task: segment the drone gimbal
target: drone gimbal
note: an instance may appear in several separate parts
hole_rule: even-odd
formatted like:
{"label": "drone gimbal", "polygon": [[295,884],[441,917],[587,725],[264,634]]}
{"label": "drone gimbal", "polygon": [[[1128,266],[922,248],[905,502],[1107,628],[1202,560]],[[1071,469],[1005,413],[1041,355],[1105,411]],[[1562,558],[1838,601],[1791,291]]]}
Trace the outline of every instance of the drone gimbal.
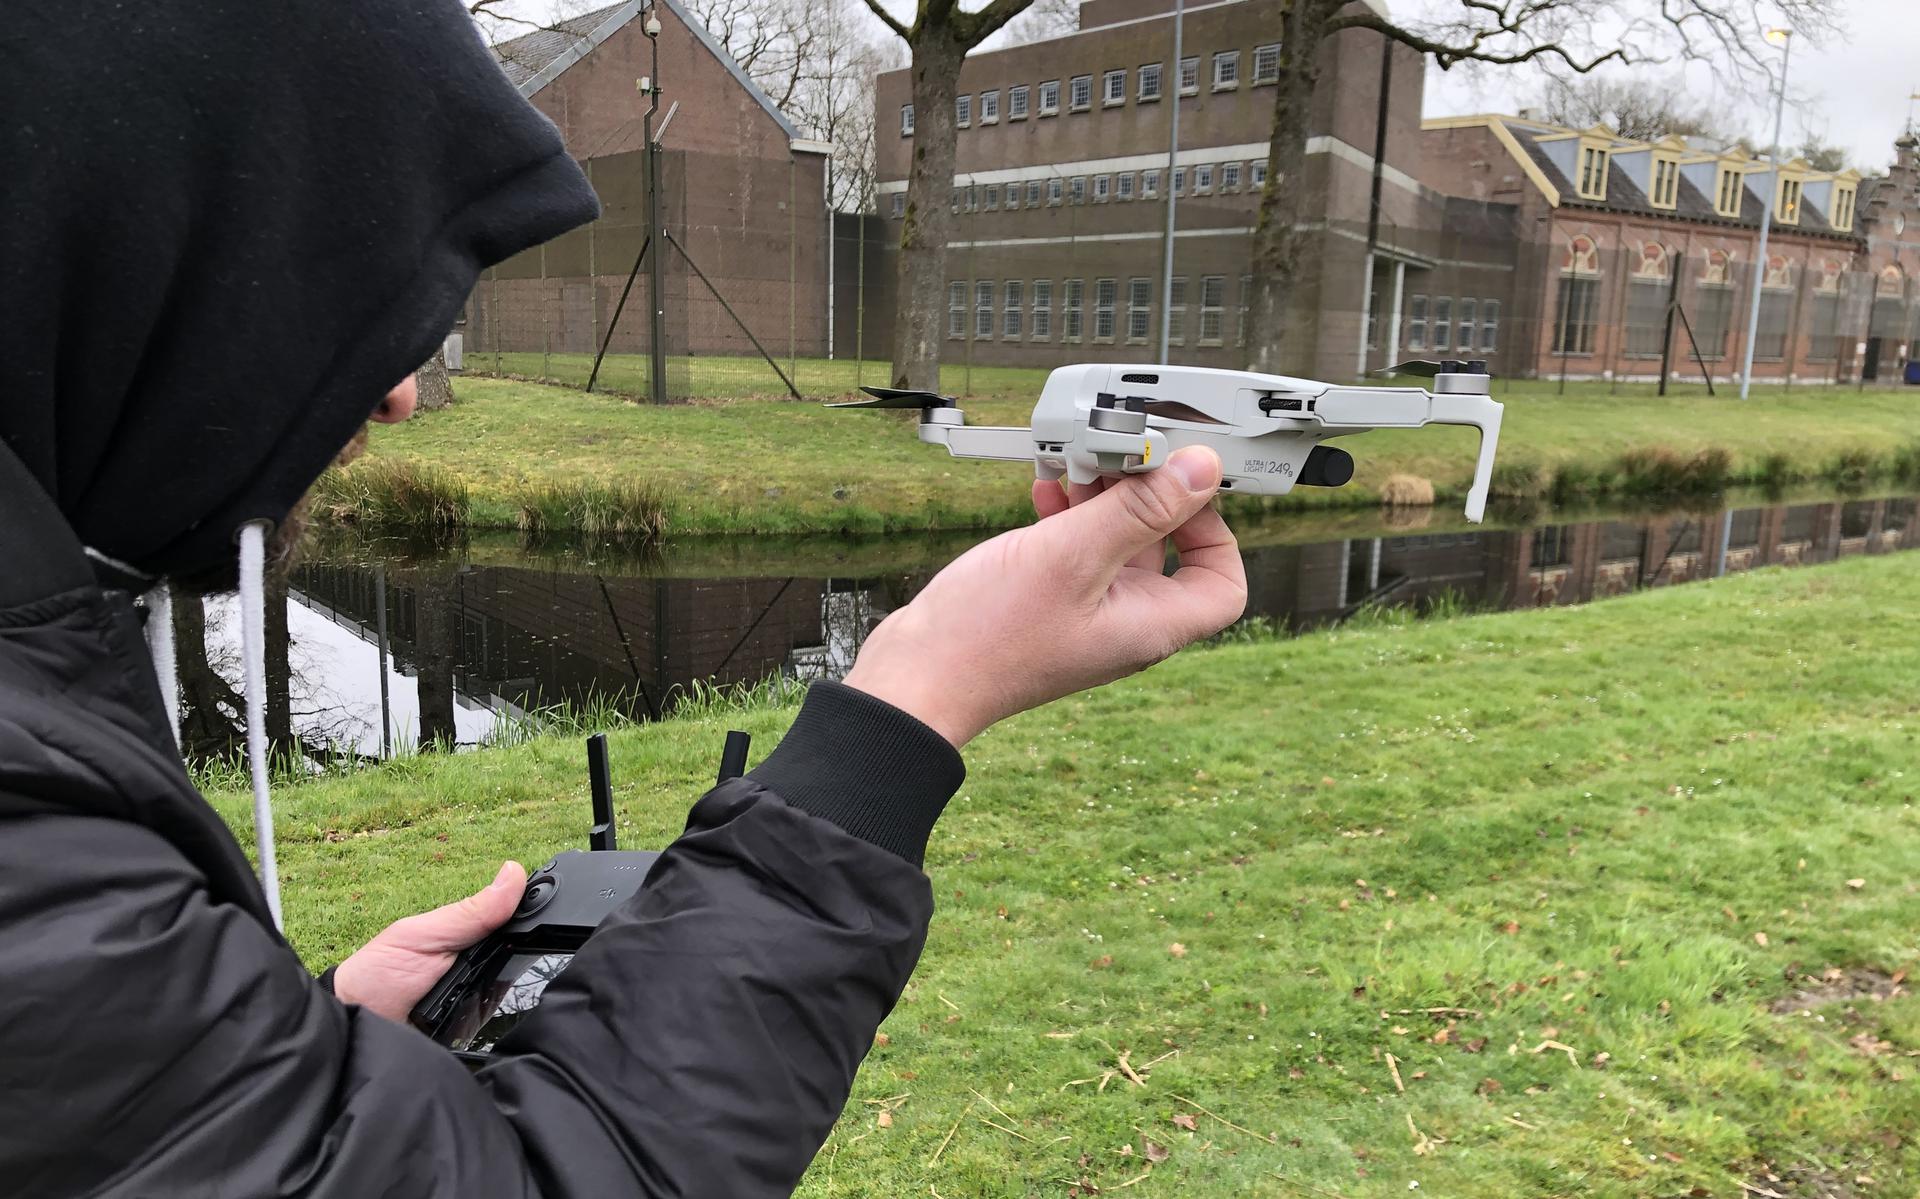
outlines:
{"label": "drone gimbal", "polygon": [[1329,439],[1382,428],[1414,428],[1436,423],[1479,428],[1482,439],[1464,514],[1475,523],[1483,517],[1504,407],[1488,398],[1490,378],[1483,362],[1404,363],[1388,370],[1433,378],[1433,388],[1342,386],[1300,378],[1212,368],[1084,363],[1053,370],[1033,411],[1030,427],[968,426],[955,400],[929,392],[866,387],[871,399],[828,405],[839,408],[919,408],[919,439],[946,447],[953,456],[1033,462],[1039,478],[1089,483],[1098,477],[1155,470],[1177,449],[1195,444],[1213,447],[1223,463],[1222,491],[1268,495],[1286,494],[1296,485],[1338,487],[1353,477],[1353,459],[1344,450],[1325,444]]}

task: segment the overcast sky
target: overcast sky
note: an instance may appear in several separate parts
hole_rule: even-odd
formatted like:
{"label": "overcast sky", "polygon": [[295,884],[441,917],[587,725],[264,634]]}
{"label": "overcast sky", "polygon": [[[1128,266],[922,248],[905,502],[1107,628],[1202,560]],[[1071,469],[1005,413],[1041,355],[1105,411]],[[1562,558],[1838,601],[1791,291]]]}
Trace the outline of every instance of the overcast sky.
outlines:
{"label": "overcast sky", "polygon": [[[1847,148],[1854,164],[1870,173],[1884,170],[1892,156],[1892,142],[1907,122],[1910,93],[1920,89],[1920,0],[1844,0],[1847,27],[1816,45],[1804,41],[1793,48],[1783,140],[1792,147],[1810,135]],[[1424,112],[1430,116],[1486,111],[1513,111],[1538,93],[1541,77],[1528,68],[1488,68],[1442,72],[1428,63]],[[1766,104],[1729,91],[1709,66],[1697,64],[1683,72],[1679,66],[1649,66],[1636,69],[1659,80],[1683,79],[1693,98],[1712,112],[1730,114],[1727,123],[1744,130],[1761,146],[1771,137],[1772,111]],[[519,14],[536,20],[590,6],[586,0],[514,0]],[[1452,0],[1389,0],[1395,14],[1452,4]],[[891,12],[910,16],[913,0],[885,0]],[[892,36],[876,19],[871,22],[876,35]],[[968,0],[968,8],[979,8],[979,0]]]}

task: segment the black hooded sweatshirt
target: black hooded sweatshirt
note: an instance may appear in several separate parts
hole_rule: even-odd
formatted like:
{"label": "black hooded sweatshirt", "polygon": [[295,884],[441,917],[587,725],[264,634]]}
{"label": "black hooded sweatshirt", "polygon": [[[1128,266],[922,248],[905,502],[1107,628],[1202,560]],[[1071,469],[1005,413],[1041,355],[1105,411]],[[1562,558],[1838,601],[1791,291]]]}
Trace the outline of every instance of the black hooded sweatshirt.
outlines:
{"label": "black hooded sweatshirt", "polygon": [[596,201],[551,126],[511,90],[454,0],[0,0],[0,608],[0,1191],[26,1196],[757,1196],[789,1193],[842,1109],[858,1064],[917,960],[933,905],[920,860],[931,826],[963,773],[953,748],[906,714],[842,686],[817,685],[785,740],[757,770],[701,798],[640,896],[610,919],[478,1077],[414,1031],[333,999],[275,931],[248,861],[178,763],[129,591],[150,577],[225,561],[241,523],[281,518],[393,384],[432,352],[482,268],[592,217]]}

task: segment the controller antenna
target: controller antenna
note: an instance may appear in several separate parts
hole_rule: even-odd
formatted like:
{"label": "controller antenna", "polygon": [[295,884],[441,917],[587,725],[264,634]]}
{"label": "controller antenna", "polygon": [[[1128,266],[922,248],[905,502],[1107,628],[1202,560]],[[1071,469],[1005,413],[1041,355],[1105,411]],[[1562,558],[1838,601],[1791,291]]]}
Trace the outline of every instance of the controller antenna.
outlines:
{"label": "controller antenna", "polygon": [[724,783],[732,779],[740,777],[745,772],[748,751],[750,743],[750,735],[744,731],[732,730],[727,733],[716,783]]}
{"label": "controller antenna", "polygon": [[606,734],[596,733],[587,739],[590,785],[594,822],[589,833],[589,849],[593,851],[609,851],[617,849]]}

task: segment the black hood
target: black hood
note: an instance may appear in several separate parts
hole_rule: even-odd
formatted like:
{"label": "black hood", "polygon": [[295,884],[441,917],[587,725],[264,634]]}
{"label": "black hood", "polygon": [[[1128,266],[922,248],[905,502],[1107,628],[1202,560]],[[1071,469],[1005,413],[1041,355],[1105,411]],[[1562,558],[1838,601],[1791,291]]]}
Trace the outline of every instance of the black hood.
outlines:
{"label": "black hood", "polygon": [[483,268],[594,217],[597,201],[551,124],[513,90],[455,0],[0,0],[0,439],[52,497],[83,543],[153,574],[202,569],[230,557],[235,529],[253,519],[281,520],[394,384],[434,353]]}

